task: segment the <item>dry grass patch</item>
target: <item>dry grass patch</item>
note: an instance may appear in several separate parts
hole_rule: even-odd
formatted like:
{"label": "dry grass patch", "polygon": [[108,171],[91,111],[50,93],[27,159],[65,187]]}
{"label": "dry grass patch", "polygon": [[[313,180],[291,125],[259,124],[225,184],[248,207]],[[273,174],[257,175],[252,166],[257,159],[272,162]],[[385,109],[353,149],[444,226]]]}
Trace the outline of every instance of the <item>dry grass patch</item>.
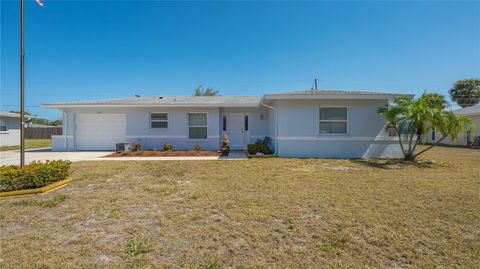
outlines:
{"label": "dry grass patch", "polygon": [[[356,268],[373,267],[388,268],[477,267],[480,262],[480,167],[480,151],[455,148],[437,148],[424,155],[420,163],[408,163],[385,160],[331,160],[259,159],[240,161],[149,162],[145,161],[113,162],[82,162],[73,164],[73,185],[50,196],[0,201],[1,268],[50,268],[54,267],[143,268],[174,267],[213,268],[231,267],[322,268]],[[43,205],[53,199],[62,200],[52,207]],[[66,199],[54,198],[64,194]]]}

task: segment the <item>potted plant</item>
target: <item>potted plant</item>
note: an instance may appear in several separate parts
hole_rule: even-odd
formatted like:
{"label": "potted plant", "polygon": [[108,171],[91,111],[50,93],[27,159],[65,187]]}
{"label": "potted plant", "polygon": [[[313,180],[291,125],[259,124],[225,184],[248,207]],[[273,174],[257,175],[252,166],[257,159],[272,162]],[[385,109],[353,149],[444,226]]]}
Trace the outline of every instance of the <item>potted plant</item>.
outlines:
{"label": "potted plant", "polygon": [[229,142],[229,138],[227,134],[224,134],[222,140],[222,144],[221,151],[222,155],[228,155],[229,151],[230,151]]}

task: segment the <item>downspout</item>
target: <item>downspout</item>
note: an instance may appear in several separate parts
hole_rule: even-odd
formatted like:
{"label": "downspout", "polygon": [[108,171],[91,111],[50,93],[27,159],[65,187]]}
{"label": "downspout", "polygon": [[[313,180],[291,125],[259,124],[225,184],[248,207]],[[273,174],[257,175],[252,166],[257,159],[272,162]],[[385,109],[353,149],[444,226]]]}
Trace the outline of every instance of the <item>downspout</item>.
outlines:
{"label": "downspout", "polygon": [[66,152],[67,148],[67,131],[68,127],[67,123],[68,121],[67,114],[66,112],[62,112],[63,116],[63,124],[62,122],[63,127],[61,128],[63,128],[64,144],[64,149]]}
{"label": "downspout", "polygon": [[263,101],[264,98],[262,97],[261,101],[261,105],[273,110],[274,112],[275,110],[275,150],[277,157],[279,152],[278,147],[278,112],[276,108],[272,106],[265,104]]}

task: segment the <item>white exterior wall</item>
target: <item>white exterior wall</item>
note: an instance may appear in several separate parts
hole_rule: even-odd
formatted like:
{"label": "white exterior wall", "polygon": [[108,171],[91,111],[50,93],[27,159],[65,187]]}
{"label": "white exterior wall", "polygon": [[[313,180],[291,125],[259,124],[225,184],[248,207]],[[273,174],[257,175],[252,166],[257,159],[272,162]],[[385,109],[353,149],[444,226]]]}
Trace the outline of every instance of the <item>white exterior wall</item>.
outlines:
{"label": "white exterior wall", "polygon": [[233,113],[241,113],[249,116],[249,130],[245,132],[245,145],[255,143],[257,139],[262,139],[269,134],[269,113],[267,109],[258,107],[260,108],[221,108],[219,121],[220,127],[220,134],[222,137],[224,133],[222,126],[222,118],[224,114]]}
{"label": "white exterior wall", "polygon": [[[449,137],[445,138],[441,143],[442,144],[448,145],[467,146],[467,137],[462,133],[460,133],[458,139],[454,141]],[[470,115],[472,116],[467,116],[472,122],[476,127],[476,132],[475,134],[471,134],[473,140],[473,137],[477,137],[480,136],[480,115]],[[426,137],[426,141],[429,143],[433,143],[432,137],[432,133],[431,133]],[[436,141],[441,138],[442,134],[441,133],[437,131],[435,137]]]}
{"label": "white exterior wall", "polygon": [[[378,108],[386,104],[388,100],[322,100],[278,100],[274,102],[278,112],[278,156],[283,157],[293,157],[308,158],[312,157],[331,158],[363,158],[396,157],[401,156],[401,150],[396,138],[386,137],[384,129],[386,122],[377,112]],[[348,110],[347,134],[319,134],[319,110],[321,106],[346,106]]]}
{"label": "white exterior wall", "polygon": [[[54,151],[72,151],[76,150],[75,143],[75,118],[77,114],[95,114],[99,113],[108,114],[125,114],[126,122],[126,141],[117,141],[114,143],[123,142],[137,142],[141,144],[143,149],[161,149],[165,143],[172,144],[176,150],[191,150],[197,142],[206,150],[217,150],[220,144],[219,113],[219,108],[163,108],[155,107],[149,108],[85,108],[65,109],[63,131],[65,135],[52,137],[52,147]],[[188,139],[188,120],[187,116],[189,112],[200,112],[207,113],[207,139]],[[164,129],[160,128],[150,128],[150,112],[161,112],[168,113],[168,128]],[[65,144],[65,137],[67,141]]]}
{"label": "white exterior wall", "polygon": [[0,146],[12,146],[19,145],[20,143],[20,119],[18,118],[4,117],[0,118],[0,125],[4,125],[7,126],[8,130],[4,132],[0,131]]}

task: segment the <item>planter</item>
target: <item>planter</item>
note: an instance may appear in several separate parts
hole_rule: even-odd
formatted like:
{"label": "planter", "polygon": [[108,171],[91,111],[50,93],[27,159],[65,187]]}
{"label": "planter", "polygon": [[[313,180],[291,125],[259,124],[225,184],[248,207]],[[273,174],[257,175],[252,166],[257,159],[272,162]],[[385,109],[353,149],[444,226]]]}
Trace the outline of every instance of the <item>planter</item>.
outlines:
{"label": "planter", "polygon": [[58,190],[67,186],[72,182],[72,178],[67,178],[67,179],[53,183],[49,185],[40,188],[21,190],[5,192],[0,192],[0,199],[29,195],[37,195],[35,194],[45,195],[51,192]]}

